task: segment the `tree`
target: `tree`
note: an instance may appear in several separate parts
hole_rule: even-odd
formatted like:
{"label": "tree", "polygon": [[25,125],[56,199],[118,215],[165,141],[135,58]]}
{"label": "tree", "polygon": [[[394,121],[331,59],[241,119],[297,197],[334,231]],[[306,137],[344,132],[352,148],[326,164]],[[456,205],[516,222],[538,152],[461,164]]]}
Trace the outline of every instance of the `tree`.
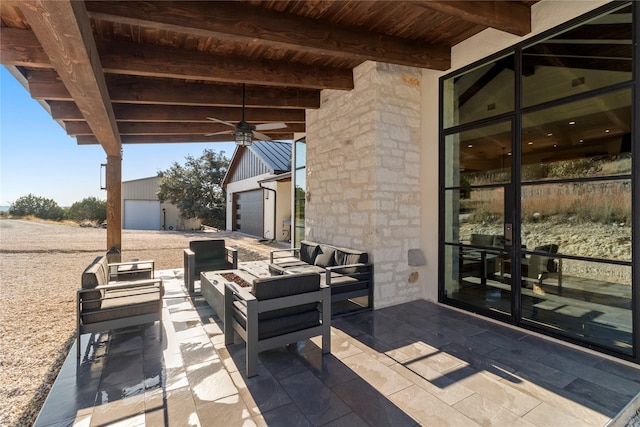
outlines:
{"label": "tree", "polygon": [[229,160],[224,156],[224,152],[217,153],[212,150],[206,149],[198,159],[191,156],[185,157],[186,161],[184,167],[176,162],[167,170],[157,173],[161,178],[158,191],[158,197],[161,202],[168,202],[178,206],[182,218],[199,218],[203,224],[224,229],[226,220],[226,194],[222,187],[222,182],[229,166]]}
{"label": "tree", "polygon": [[38,218],[54,220],[61,220],[64,216],[64,211],[54,200],[29,194],[29,195],[18,198],[15,202],[10,205],[9,212],[10,215],[19,216],[27,216],[32,215]]}
{"label": "tree", "polygon": [[67,218],[77,221],[82,221],[87,220],[92,221],[103,222],[106,218],[106,201],[98,199],[94,197],[88,197],[79,202],[73,203],[67,212]]}

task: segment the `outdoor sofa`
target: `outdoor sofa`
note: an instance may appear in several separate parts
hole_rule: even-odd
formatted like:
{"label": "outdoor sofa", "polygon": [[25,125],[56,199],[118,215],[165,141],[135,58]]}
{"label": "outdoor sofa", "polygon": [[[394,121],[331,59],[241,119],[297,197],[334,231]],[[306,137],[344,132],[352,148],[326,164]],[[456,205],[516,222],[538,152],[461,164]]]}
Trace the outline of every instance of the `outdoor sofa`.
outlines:
{"label": "outdoor sofa", "polygon": [[[126,263],[116,263],[108,264],[106,256],[99,256],[83,271],[81,278],[81,287],[77,292],[77,359],[81,357],[81,335],[85,333],[93,333],[159,321],[160,338],[162,338],[162,299],[164,292],[162,278],[154,278],[154,261],[146,261]],[[127,280],[137,273],[138,269],[145,270],[144,276],[149,278],[139,278],[135,280]],[[124,271],[118,275],[118,270]]]}
{"label": "outdoor sofa", "polygon": [[235,248],[226,247],[224,239],[211,239],[207,240],[196,240],[189,242],[189,248],[184,250],[184,282],[189,293],[194,293],[195,279],[200,277],[200,273],[208,271],[237,269],[238,263],[238,254]]}
{"label": "outdoor sofa", "polygon": [[302,273],[279,276],[259,278],[254,279],[251,288],[239,286],[233,283],[226,283],[224,294],[224,327],[225,345],[234,344],[234,331],[246,342],[246,377],[257,375],[258,353],[320,335],[322,336],[322,354],[330,353],[331,347],[330,331],[331,313],[331,296],[329,287],[320,283],[320,275],[316,273]]}
{"label": "outdoor sofa", "polygon": [[368,297],[367,308],[373,308],[373,264],[368,262],[368,256],[367,252],[308,241],[302,241],[299,248],[283,249],[270,251],[270,259],[269,270],[272,275],[279,275],[306,272],[313,272],[321,274],[321,283],[326,284],[331,290],[331,302],[343,301],[359,297]]}

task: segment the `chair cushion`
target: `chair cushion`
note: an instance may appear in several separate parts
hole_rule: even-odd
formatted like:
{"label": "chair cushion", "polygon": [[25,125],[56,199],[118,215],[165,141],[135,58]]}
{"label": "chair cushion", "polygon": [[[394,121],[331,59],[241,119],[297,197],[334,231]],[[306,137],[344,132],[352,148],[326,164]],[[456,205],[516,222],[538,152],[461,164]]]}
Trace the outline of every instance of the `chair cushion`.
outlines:
{"label": "chair cushion", "polygon": [[225,240],[221,239],[213,239],[211,240],[202,240],[190,241],[189,246],[190,250],[194,252],[196,265],[203,264],[213,263],[220,259],[226,262],[227,256],[226,258]]}
{"label": "chair cushion", "polygon": [[[108,268],[105,256],[99,256],[83,271],[81,278],[81,285],[82,289],[89,289],[108,284]],[[100,309],[101,305],[102,292],[98,290],[89,292],[82,293],[80,297],[82,303],[81,308],[82,311]],[[95,300],[90,302],[83,302],[88,300]]]}
{"label": "chair cushion", "polygon": [[313,265],[315,261],[319,248],[319,244],[307,241],[302,241],[300,247],[300,260],[308,264]]}
{"label": "chair cushion", "polygon": [[303,293],[315,291],[320,289],[320,276],[316,273],[300,273],[277,276],[257,278],[253,280],[252,289],[251,293],[259,300],[264,300]]}
{"label": "chair cushion", "polygon": [[[540,246],[534,248],[535,251],[547,252],[551,254],[554,254],[558,252],[559,246],[555,244],[548,244]],[[546,269],[549,272],[557,272],[557,264],[555,263],[553,258],[547,258],[546,260]],[[545,260],[544,259],[540,261],[544,264]],[[539,258],[545,258],[547,257],[541,257]]]}
{"label": "chair cushion", "polygon": [[201,264],[196,264],[194,271],[195,276],[198,281],[201,272],[223,270],[228,270],[233,269],[233,263],[227,262],[225,258],[224,260],[218,260],[213,262],[209,262]]}
{"label": "chair cushion", "polygon": [[502,246],[500,243],[500,236],[495,235],[481,234],[472,234],[470,240],[470,245],[485,246]]}
{"label": "chair cushion", "polygon": [[[315,302],[299,306],[289,307],[286,309],[276,310],[259,314],[258,319],[258,339],[260,340],[301,330],[320,325],[320,313]],[[246,321],[247,315],[246,310],[246,306],[238,302],[234,302],[234,318],[246,331]]]}
{"label": "chair cushion", "polygon": [[315,259],[314,265],[322,267],[327,267],[335,265],[335,253],[336,249],[330,246],[321,244],[318,249],[318,252]]}

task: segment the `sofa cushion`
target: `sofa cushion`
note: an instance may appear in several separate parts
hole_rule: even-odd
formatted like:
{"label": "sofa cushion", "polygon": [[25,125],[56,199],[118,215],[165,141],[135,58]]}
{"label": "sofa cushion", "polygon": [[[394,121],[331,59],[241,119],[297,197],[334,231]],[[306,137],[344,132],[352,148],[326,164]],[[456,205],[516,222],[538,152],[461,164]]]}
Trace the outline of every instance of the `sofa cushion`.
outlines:
{"label": "sofa cushion", "polygon": [[312,265],[314,264],[319,247],[319,244],[307,241],[302,241],[300,247],[300,252],[299,254],[300,260],[308,264]]}
{"label": "sofa cushion", "polygon": [[320,244],[318,250],[315,260],[314,265],[321,267],[329,267],[335,265],[335,254],[336,248],[326,245]]}
{"label": "sofa cushion", "polygon": [[160,309],[161,297],[159,288],[155,287],[137,287],[139,288],[107,292],[105,297],[99,310],[84,312],[82,316],[83,323],[87,324],[147,314],[158,313]]}
{"label": "sofa cushion", "polygon": [[[82,289],[89,289],[108,284],[108,267],[106,264],[106,257],[102,256],[98,256],[84,271],[81,277],[81,285]],[[80,296],[82,304],[81,309],[83,311],[100,309],[102,294],[100,290],[94,290],[96,291],[84,292]],[[85,302],[83,301],[94,300],[90,302]]]}
{"label": "sofa cushion", "polygon": [[299,273],[286,275],[258,278],[253,280],[252,289],[251,293],[259,300],[265,300],[274,298],[319,290],[320,286],[320,276],[316,273]]}
{"label": "sofa cushion", "polygon": [[208,264],[218,262],[226,262],[227,258],[226,254],[225,243],[224,239],[214,239],[210,240],[190,241],[189,246],[190,250],[194,252],[196,265],[201,264]]}
{"label": "sofa cushion", "polygon": [[349,276],[338,275],[332,274],[331,281],[331,291],[332,295],[350,292],[363,290],[368,288],[369,280],[362,280]]}
{"label": "sofa cushion", "polygon": [[[343,248],[337,248],[335,252],[335,266],[357,264],[361,263],[364,264],[368,262],[368,254],[365,252],[359,251]],[[356,267],[348,267],[350,268],[341,269],[342,272],[346,274],[350,274],[362,271],[362,268]]]}

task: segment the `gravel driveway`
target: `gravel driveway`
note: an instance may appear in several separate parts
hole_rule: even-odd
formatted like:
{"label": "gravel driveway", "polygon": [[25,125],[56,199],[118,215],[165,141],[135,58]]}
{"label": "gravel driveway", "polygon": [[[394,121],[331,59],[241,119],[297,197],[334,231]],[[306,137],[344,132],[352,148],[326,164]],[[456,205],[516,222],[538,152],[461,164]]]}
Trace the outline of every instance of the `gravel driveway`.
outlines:
{"label": "gravel driveway", "polygon": [[[28,426],[32,424],[75,337],[75,294],[83,270],[94,258],[106,252],[106,230],[42,222],[2,219],[0,223],[0,357],[0,426]],[[269,251],[276,247],[287,247],[280,244],[271,245],[259,242],[254,238],[232,232],[185,232],[122,230],[122,260],[139,259],[153,259],[157,270],[182,268],[183,258],[182,250],[187,247],[189,241],[206,238],[225,238],[228,245],[238,249],[240,262],[268,258]]]}

